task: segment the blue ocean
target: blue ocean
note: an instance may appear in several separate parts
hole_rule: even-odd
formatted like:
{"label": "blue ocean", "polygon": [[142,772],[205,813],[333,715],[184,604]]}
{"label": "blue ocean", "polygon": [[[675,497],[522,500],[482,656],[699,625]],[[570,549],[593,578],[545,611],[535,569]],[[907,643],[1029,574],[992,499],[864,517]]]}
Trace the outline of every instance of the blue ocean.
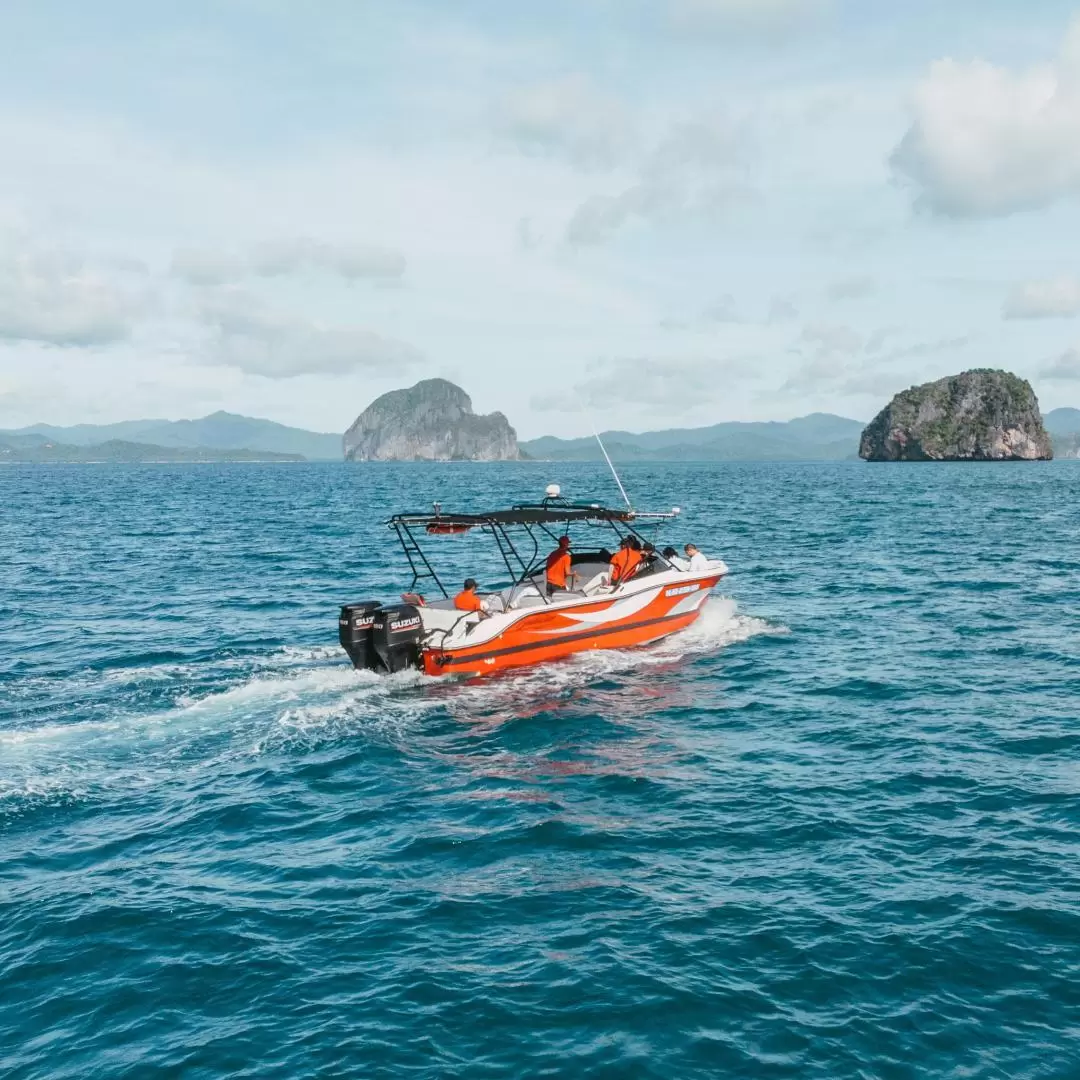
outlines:
{"label": "blue ocean", "polygon": [[[1080,1076],[1080,463],[1024,465],[695,464],[627,466],[623,479],[641,509],[683,508],[661,542],[694,542],[733,570],[696,626],[651,648],[598,653],[476,681],[354,672],[335,641],[340,603],[397,596],[410,578],[385,517],[398,510],[489,508],[537,498],[552,480],[573,498],[619,502],[603,467],[582,464],[42,466],[0,468],[0,1077],[533,1077],[1051,1078]],[[449,577],[501,582],[498,558],[479,537],[446,537],[430,549]]]}

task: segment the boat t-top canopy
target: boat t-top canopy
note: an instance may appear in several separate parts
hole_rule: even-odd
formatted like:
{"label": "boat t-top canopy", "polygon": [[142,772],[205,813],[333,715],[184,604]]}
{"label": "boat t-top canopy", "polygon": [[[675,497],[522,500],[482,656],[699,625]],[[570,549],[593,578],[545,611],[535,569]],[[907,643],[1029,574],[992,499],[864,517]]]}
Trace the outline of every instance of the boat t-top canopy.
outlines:
{"label": "boat t-top canopy", "polygon": [[[631,509],[613,509],[594,504],[574,504],[560,498],[549,498],[540,503],[515,504],[508,509],[477,513],[442,512],[441,504],[435,503],[431,512],[397,514],[386,520],[387,526],[395,531],[413,572],[412,590],[422,578],[431,580],[446,597],[447,592],[420,546],[414,529],[432,536],[464,534],[476,528],[492,535],[512,580],[519,584],[543,565],[539,547],[539,537],[533,530],[555,538],[554,527],[565,527],[577,523],[593,526],[609,526],[618,534],[637,533],[636,525],[661,522],[679,517],[679,508],[664,512],[644,512]],[[531,543],[532,552],[522,557],[507,530],[514,526],[522,527]]]}
{"label": "boat t-top canopy", "polygon": [[430,513],[408,513],[395,515],[386,522],[391,527],[400,524],[424,529],[434,534],[464,530],[487,525],[519,525],[523,526],[568,524],[576,522],[629,524],[635,521],[664,520],[678,516],[678,508],[668,512],[643,512],[626,509],[613,509],[594,504],[574,504],[553,500],[547,500],[537,504],[516,504],[509,509],[478,513],[444,513],[438,503]]}

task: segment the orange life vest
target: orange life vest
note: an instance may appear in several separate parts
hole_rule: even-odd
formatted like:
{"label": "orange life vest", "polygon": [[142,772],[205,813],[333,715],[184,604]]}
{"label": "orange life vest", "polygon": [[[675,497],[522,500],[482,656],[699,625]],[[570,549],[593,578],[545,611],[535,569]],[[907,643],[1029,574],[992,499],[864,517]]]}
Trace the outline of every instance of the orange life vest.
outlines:
{"label": "orange life vest", "polygon": [[643,559],[641,553],[631,548],[621,548],[611,558],[611,581],[613,585],[625,580],[632,576]]}
{"label": "orange life vest", "polygon": [[482,601],[476,594],[474,590],[465,590],[458,594],[454,599],[454,605],[456,609],[464,611],[482,611]]}
{"label": "orange life vest", "polygon": [[567,578],[571,571],[571,556],[569,551],[560,548],[555,550],[547,557],[546,566],[546,580],[549,585],[560,588],[565,588]]}

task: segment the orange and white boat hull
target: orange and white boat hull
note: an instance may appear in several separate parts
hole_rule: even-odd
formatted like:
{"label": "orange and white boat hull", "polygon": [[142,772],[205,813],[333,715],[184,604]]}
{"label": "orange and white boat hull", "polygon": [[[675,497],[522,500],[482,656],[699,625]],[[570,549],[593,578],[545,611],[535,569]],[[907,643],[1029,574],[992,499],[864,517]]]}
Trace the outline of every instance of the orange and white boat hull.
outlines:
{"label": "orange and white boat hull", "polygon": [[478,675],[557,659],[582,651],[626,648],[650,643],[690,626],[699,616],[714,586],[723,578],[722,570],[693,573],[668,572],[628,583],[616,591],[590,597],[576,596],[516,611],[500,613],[475,625],[464,639],[423,647],[422,666],[428,675]]}

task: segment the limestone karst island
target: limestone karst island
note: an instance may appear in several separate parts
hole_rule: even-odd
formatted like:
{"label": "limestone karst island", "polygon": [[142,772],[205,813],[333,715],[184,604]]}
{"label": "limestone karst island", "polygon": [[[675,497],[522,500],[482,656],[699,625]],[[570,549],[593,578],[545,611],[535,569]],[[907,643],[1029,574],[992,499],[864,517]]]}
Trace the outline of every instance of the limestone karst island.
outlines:
{"label": "limestone karst island", "polygon": [[383,394],[364,410],[343,437],[343,452],[346,460],[359,461],[392,460],[460,460],[483,461],[515,460],[520,457],[515,431],[501,412],[479,415],[473,412],[471,399],[465,391],[445,379],[422,380],[409,389],[396,390]]}
{"label": "limestone karst island", "polygon": [[1050,460],[1054,451],[1043,421],[1036,396],[1028,381],[1001,370],[973,370],[908,389],[896,395],[863,431],[858,454],[867,461],[999,461]]}

